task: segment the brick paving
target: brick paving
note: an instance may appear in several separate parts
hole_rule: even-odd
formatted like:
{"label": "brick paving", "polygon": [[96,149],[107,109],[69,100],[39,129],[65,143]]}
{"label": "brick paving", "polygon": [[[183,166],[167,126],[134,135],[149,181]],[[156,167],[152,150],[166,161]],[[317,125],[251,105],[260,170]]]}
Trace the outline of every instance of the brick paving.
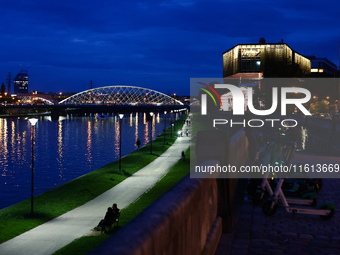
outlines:
{"label": "brick paving", "polygon": [[[219,245],[215,254],[218,255],[228,255],[257,254],[261,255],[282,254],[302,255],[317,254],[340,254],[340,213],[336,213],[340,206],[340,179],[323,179],[323,187],[318,194],[318,205],[327,201],[335,203],[336,211],[334,217],[328,221],[322,220],[318,215],[296,214],[287,213],[283,208],[279,208],[274,216],[267,217],[263,214],[261,206],[253,206],[251,199],[246,193],[242,205],[235,211],[235,226],[232,232],[227,234],[222,234]],[[296,152],[295,156],[290,163],[318,163],[318,157],[325,158],[321,155],[310,154],[303,152]],[[327,156],[327,163],[340,163],[340,157],[333,157]]]}

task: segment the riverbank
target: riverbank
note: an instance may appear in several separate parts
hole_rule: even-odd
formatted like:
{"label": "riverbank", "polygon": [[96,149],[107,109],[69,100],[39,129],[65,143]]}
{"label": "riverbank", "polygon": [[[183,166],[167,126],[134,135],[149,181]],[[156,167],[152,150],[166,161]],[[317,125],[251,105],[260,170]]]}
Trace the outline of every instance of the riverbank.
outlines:
{"label": "riverbank", "polygon": [[[30,215],[30,198],[24,201],[0,211],[0,227],[2,234],[0,237],[0,243],[4,242],[63,214],[71,210],[84,204],[110,189],[130,176],[154,160],[171,146],[178,136],[170,137],[171,127],[166,130],[166,140],[168,144],[164,145],[164,140],[162,135],[157,137],[152,143],[152,148],[153,154],[150,156],[150,144],[122,158],[122,172],[119,172],[119,162],[116,161],[86,175],[76,179],[38,196],[34,200],[34,214]],[[179,122],[184,122],[186,116],[182,116]]]}
{"label": "riverbank", "polygon": [[16,114],[0,114],[0,118],[20,118],[33,117],[50,116],[51,116],[51,112],[46,112],[42,113],[32,113]]}
{"label": "riverbank", "polygon": [[121,214],[119,222],[119,227],[113,228],[111,232],[107,234],[102,234],[97,231],[93,231],[88,235],[77,239],[68,245],[53,253],[53,255],[83,255],[87,254],[103,243],[105,241],[128,223],[160,197],[168,191],[174,186],[182,179],[189,174],[190,170],[190,149],[186,151],[185,155],[186,161],[179,160],[158,183],[142,195],[134,202],[125,208],[121,210]]}

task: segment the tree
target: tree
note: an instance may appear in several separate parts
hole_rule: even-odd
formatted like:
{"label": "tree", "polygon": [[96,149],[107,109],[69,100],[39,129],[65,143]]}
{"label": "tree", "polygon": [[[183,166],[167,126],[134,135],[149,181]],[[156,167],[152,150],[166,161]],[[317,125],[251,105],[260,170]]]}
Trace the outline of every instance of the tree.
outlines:
{"label": "tree", "polygon": [[327,100],[323,100],[321,101],[320,101],[317,107],[317,111],[320,113],[328,113],[329,111],[329,102]]}
{"label": "tree", "polygon": [[2,96],[4,96],[6,92],[6,88],[4,84],[5,83],[2,83],[1,90],[1,92],[0,92]]}

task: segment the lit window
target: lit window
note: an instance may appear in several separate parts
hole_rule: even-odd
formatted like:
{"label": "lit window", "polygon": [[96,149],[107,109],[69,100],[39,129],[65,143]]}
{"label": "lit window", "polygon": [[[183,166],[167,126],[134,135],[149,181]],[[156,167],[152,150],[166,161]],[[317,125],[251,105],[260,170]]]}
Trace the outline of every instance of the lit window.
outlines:
{"label": "lit window", "polygon": [[319,69],[319,73],[322,73],[324,70],[323,69]]}
{"label": "lit window", "polygon": [[316,68],[312,69],[311,68],[311,72],[318,72],[318,69]]}

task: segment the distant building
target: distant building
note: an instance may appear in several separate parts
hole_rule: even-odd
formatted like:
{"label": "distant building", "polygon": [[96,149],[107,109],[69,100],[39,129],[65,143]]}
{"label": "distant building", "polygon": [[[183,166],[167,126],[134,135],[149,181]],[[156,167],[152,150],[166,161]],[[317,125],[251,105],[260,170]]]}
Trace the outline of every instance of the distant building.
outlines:
{"label": "distant building", "polygon": [[307,56],[311,61],[311,75],[314,77],[331,77],[338,76],[338,72],[337,65],[335,64],[331,61],[326,58],[316,58],[316,56]]}
{"label": "distant building", "polygon": [[28,94],[28,75],[27,71],[22,70],[22,71],[18,73],[14,79],[14,94]]}
{"label": "distant building", "polygon": [[223,77],[240,78],[238,77],[250,78],[273,77],[302,77],[310,74],[311,70],[311,61],[307,58],[294,50],[282,41],[279,43],[266,43],[263,37],[257,44],[239,44],[223,53]]}

